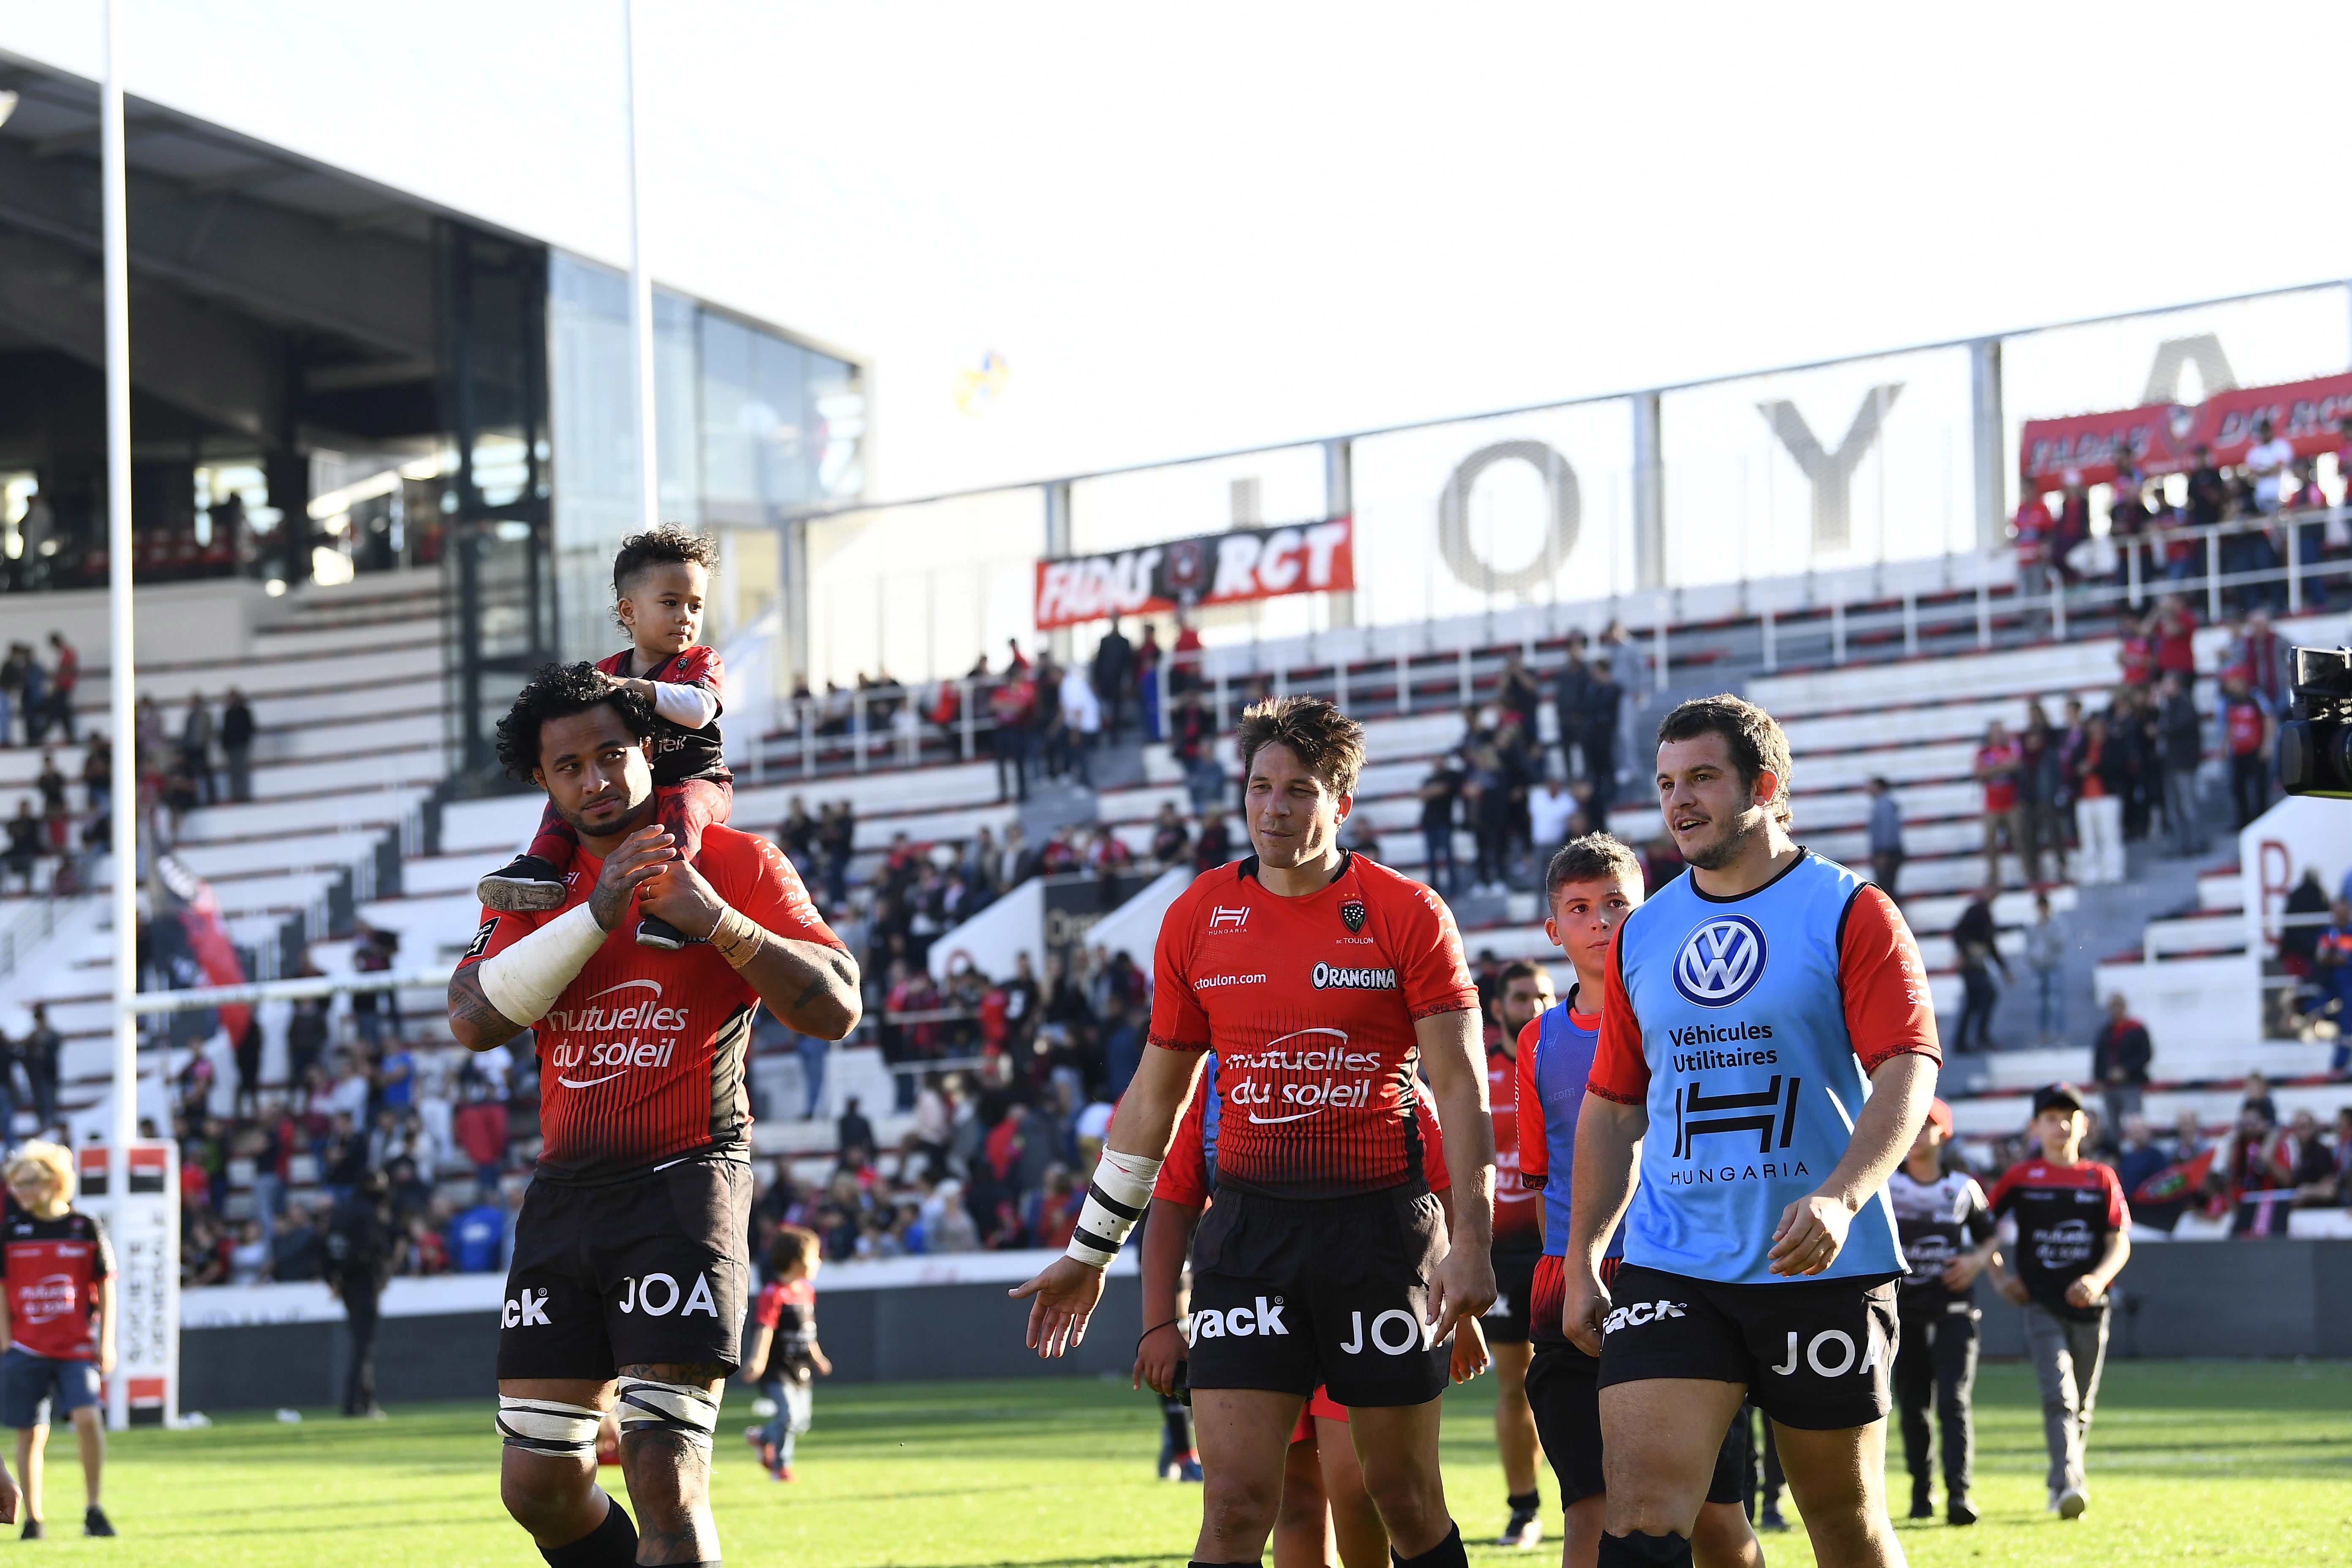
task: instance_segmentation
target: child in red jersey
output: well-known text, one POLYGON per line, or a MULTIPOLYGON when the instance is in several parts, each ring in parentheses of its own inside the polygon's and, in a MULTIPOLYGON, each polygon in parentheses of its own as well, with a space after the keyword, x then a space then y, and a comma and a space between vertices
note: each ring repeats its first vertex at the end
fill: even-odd
MULTIPOLYGON (((719 653, 697 643, 716 550, 710 540, 667 525, 625 539, 614 564, 614 617, 632 638, 632 647, 600 661, 596 667, 653 700, 656 730, 648 743, 659 818, 672 838, 677 858, 691 863, 698 858, 704 827, 727 822, 731 807, 731 776, 726 768, 719 726, 724 672, 719 653)), ((478 897, 491 910, 551 910, 562 904, 578 839, 577 832, 550 805, 528 852, 478 883, 478 897)), ((675 952, 690 940, 666 921, 647 915, 640 919, 635 940, 644 945, 675 952)))
POLYGON ((795 1438, 808 1430, 812 1421, 813 1375, 829 1375, 834 1368, 817 1342, 814 1276, 822 1263, 817 1236, 803 1226, 784 1226, 773 1237, 767 1254, 768 1279, 751 1313, 755 1331, 740 1374, 775 1405, 775 1414, 764 1427, 749 1427, 746 1433, 773 1479, 788 1482, 795 1479, 792 1465, 795 1438))
POLYGON ((5 1253, 5 1289, 0 1295, 0 1423, 16 1429, 16 1468, 25 1477, 23 1539, 43 1538, 42 1460, 53 1409, 65 1413, 75 1428, 86 1484, 85 1535, 114 1536, 99 1500, 106 1436, 101 1426, 100 1381, 115 1365, 115 1293, 112 1253, 105 1233, 93 1217, 71 1207, 76 1174, 72 1153, 59 1144, 36 1140, 22 1145, 6 1165, 7 1202, 0 1224, 0 1253, 5 1253))

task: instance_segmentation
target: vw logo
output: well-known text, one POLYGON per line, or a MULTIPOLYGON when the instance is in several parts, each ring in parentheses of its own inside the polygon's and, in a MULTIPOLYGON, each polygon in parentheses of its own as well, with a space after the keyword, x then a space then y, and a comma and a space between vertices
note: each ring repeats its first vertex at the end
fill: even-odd
POLYGON ((1675 957, 1672 973, 1675 988, 1689 1003, 1717 1008, 1731 1005, 1745 997, 1762 975, 1767 957, 1765 932, 1756 921, 1740 915, 1722 915, 1706 921, 1690 932, 1675 957))

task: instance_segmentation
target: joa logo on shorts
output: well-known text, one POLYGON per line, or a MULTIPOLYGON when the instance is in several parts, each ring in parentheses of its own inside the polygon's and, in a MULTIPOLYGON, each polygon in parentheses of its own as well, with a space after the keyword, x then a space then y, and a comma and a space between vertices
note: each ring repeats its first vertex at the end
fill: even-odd
POLYGON ((1744 915, 1726 914, 1711 917, 1691 931, 1675 954, 1672 968, 1673 984, 1683 997, 1695 1005, 1714 1008, 1731 1005, 1745 997, 1761 977, 1767 960, 1767 941, 1761 926, 1744 915))
POLYGON ((1212 1337, 1247 1337, 1259 1334, 1287 1337, 1288 1331, 1282 1319, 1283 1299, 1256 1296, 1255 1309, 1246 1305, 1225 1310, 1200 1309, 1193 1313, 1192 1343, 1212 1337))
POLYGON ((1663 1300, 1633 1303, 1616 1308, 1604 1317, 1602 1327, 1604 1335, 1630 1327, 1637 1327, 1686 1315, 1684 1305, 1663 1300))

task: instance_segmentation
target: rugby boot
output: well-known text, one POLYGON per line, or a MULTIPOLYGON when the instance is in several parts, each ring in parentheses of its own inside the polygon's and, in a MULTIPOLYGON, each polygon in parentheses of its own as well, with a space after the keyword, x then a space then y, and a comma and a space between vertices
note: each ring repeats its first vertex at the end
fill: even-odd
POLYGON ((1496 1544, 1505 1548, 1530 1549, 1540 1543, 1542 1537, 1542 1524, 1538 1508, 1515 1508, 1510 1512, 1507 1523, 1496 1544))
POLYGON ((639 945, 664 951, 678 951, 694 940, 670 923, 656 917, 646 915, 641 917, 635 933, 635 942, 639 945))
POLYGON ((480 879, 477 885, 477 898, 486 908, 510 912, 542 911, 558 908, 565 898, 565 886, 562 873, 551 862, 526 853, 499 870, 480 879))
POLYGON ((1964 1526, 1972 1525, 1978 1521, 1979 1515, 1966 1493, 1953 1493, 1948 1499, 1948 1523, 1953 1526, 1964 1526))
POLYGON ((1929 1482, 1923 1480, 1915 1480, 1908 1517, 1912 1520, 1928 1520, 1934 1517, 1934 1510, 1929 1482))
POLYGON ((37 1519, 27 1518, 25 1521, 20 1536, 20 1540, 38 1540, 45 1539, 45 1530, 43 1521, 37 1519))
POLYGON ((114 1537, 117 1533, 101 1509, 96 1505, 91 1505, 86 1510, 84 1534, 90 1537, 114 1537))

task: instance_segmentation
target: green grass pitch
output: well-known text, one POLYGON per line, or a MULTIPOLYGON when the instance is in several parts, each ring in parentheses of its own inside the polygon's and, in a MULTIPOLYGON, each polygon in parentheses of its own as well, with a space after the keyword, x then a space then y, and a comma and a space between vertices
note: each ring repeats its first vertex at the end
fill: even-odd
MULTIPOLYGON (((1105 1381, 1059 1379, 1011 1383, 819 1387, 814 1431, 803 1440, 796 1484, 770 1483, 740 1437, 750 1396, 731 1386, 713 1488, 728 1561, 749 1566, 1183 1564, 1199 1522, 1199 1489, 1150 1479, 1159 1426, 1155 1402, 1105 1381)), ((2352 1552, 2352 1363, 2113 1363, 2092 1440, 2093 1510, 2072 1525, 2044 1514, 2039 1414, 2027 1368, 1988 1365, 1979 1382, 1979 1527, 1901 1526, 1913 1563, 2116 1568, 2137 1564, 2350 1563, 2352 1552)), ((81 1479, 69 1434, 52 1443, 47 1500, 56 1536, 36 1551, 170 1565, 492 1564, 535 1568, 540 1559, 499 1508, 497 1454, 488 1398, 477 1405, 404 1408, 383 1423, 348 1423, 317 1411, 299 1426, 239 1415, 205 1430, 121 1434, 113 1444, 106 1499, 121 1539, 87 1542, 78 1534, 81 1479)), ((1444 1430, 1446 1481, 1454 1513, 1474 1542, 1500 1528, 1503 1487, 1491 1440, 1489 1378, 1451 1394, 1444 1430)), ((1472 1545, 1480 1568, 1559 1562, 1554 1541, 1529 1553, 1472 1545)), ((1811 1563, 1801 1528, 1764 1542, 1771 1563, 1811 1563)), ((1557 1532, 1557 1490, 1547 1476, 1548 1532, 1557 1532)))

